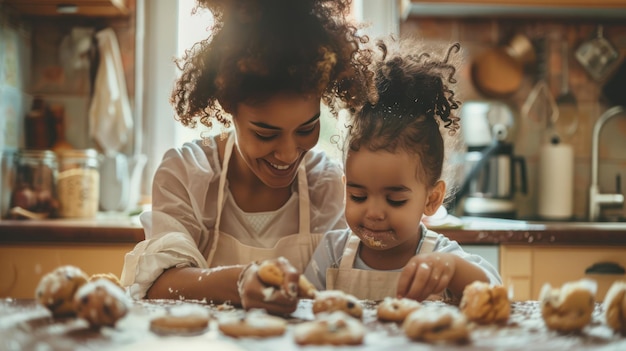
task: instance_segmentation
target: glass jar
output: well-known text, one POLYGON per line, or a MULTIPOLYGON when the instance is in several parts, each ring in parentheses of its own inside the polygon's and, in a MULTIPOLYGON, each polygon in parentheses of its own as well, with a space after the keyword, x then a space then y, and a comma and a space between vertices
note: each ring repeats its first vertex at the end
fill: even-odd
POLYGON ((59 170, 57 182, 57 189, 59 197, 60 209, 60 216, 64 218, 95 218, 98 210, 99 196, 100 177, 98 169, 99 165, 98 154, 95 149, 87 149, 85 150, 68 150, 64 151, 59 154, 59 170))
POLYGON ((11 196, 11 208, 19 208, 32 212, 42 214, 48 217, 56 217, 58 209, 58 204, 56 188, 56 180, 58 169, 57 157, 55 153, 49 150, 20 150, 16 156, 16 164, 14 184, 13 190, 11 196))
POLYGON ((11 149, 5 149, 0 152, 0 219, 7 218, 9 215, 9 211, 11 204, 11 197, 15 184, 15 171, 17 150, 11 149))

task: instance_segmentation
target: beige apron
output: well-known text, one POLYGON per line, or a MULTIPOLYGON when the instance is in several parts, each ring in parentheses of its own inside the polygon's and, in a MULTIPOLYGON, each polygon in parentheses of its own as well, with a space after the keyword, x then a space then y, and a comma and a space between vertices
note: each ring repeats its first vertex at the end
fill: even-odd
MULTIPOLYGON (((353 295, 360 299, 381 300, 387 297, 395 297, 398 283, 401 273, 396 271, 383 271, 355 269, 354 264, 358 251, 360 240, 357 235, 351 234, 344 250, 343 257, 338 268, 328 268, 326 275, 326 288, 329 290, 340 290, 353 295)), ((426 230, 426 235, 422 243, 418 253, 426 253, 433 252, 434 247, 437 240, 437 234, 426 230)))
POLYGON ((220 232, 220 225, 225 199, 225 187, 227 170, 234 143, 234 138, 232 134, 226 145, 219 183, 216 225, 215 223, 213 243, 207 259, 208 267, 214 267, 226 265, 246 264, 253 261, 269 259, 281 256, 286 257, 294 267, 303 272, 310 260, 317 245, 321 240, 323 233, 310 233, 310 204, 307 177, 304 162, 299 165, 297 178, 298 184, 299 212, 299 233, 290 234, 278 240, 274 247, 270 248, 255 247, 241 243, 238 239, 224 232, 220 232))

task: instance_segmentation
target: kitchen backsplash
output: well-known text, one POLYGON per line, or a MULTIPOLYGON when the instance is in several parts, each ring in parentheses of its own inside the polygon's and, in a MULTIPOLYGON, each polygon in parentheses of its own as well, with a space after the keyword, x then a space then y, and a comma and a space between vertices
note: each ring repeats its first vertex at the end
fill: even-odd
MULTIPOLYGON (((544 41, 546 52, 547 81, 554 97, 559 96, 561 85, 561 41, 567 41, 569 49, 569 79, 570 89, 577 99, 579 110, 579 125, 567 141, 573 145, 575 154, 574 199, 574 216, 586 219, 591 171, 591 145, 593 124, 609 106, 602 95, 603 84, 610 76, 600 81, 594 80, 572 54, 584 42, 597 36, 598 25, 602 25, 604 36, 620 54, 615 66, 626 57, 626 25, 622 22, 607 22, 510 18, 502 19, 474 19, 412 17, 400 24, 400 36, 417 37, 425 42, 440 45, 459 41, 463 49, 463 63, 457 77, 459 81, 457 95, 462 101, 479 100, 490 100, 477 91, 472 82, 471 61, 480 53, 504 42, 516 33, 524 34, 534 42, 544 41)), ((516 200, 519 217, 532 218, 536 216, 537 202, 537 169, 539 148, 546 129, 546 125, 530 118, 522 118, 520 111, 536 80, 536 70, 527 70, 522 85, 515 93, 501 101, 507 103, 516 113, 516 134, 514 140, 515 153, 525 158, 528 166, 528 195, 518 194, 516 200)), ((626 178, 626 113, 619 117, 613 118, 607 122, 601 132, 599 147, 599 180, 601 193, 616 192, 616 175, 620 174, 622 179, 626 178)), ((603 208, 602 214, 626 217, 626 206, 619 208, 603 208)), ((623 179, 621 188, 626 190, 626 184, 623 179)))

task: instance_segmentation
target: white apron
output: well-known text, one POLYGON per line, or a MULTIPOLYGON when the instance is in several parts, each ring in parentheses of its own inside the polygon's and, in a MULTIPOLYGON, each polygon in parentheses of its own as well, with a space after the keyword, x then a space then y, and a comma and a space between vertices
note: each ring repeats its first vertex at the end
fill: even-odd
MULTIPOLYGON (((395 297, 398 283, 401 273, 396 271, 388 271, 366 270, 353 268, 359 246, 360 240, 358 236, 352 233, 348 239, 339 268, 328 268, 326 275, 326 288, 329 290, 340 290, 353 295, 359 299, 382 300, 386 297, 395 297)), ((433 252, 434 247, 437 240, 437 234, 427 231, 418 253, 426 253, 433 252)))
POLYGON ((299 206, 299 232, 281 237, 273 248, 261 248, 244 244, 231 235, 220 231, 220 225, 225 199, 225 187, 228 165, 232 152, 235 138, 231 136, 227 142, 219 182, 216 225, 214 229, 212 246, 207 259, 207 264, 211 267, 226 265, 246 264, 254 261, 275 258, 282 256, 288 259, 294 267, 303 272, 309 262, 316 247, 322 238, 323 233, 310 233, 310 204, 307 177, 304 163, 300 164, 297 174, 299 206))

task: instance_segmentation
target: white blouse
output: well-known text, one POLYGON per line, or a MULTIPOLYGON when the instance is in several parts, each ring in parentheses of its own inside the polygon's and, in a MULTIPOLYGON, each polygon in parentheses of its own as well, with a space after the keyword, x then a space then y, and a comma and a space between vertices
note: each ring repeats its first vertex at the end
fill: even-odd
MULTIPOLYGON (((206 257, 210 248, 212 231, 216 223, 218 187, 221 168, 216 140, 217 136, 207 140, 207 146, 200 140, 186 143, 180 148, 174 148, 167 151, 154 176, 152 195, 152 211, 143 213, 140 218, 147 238, 136 245, 134 249, 126 255, 122 276, 122 284, 129 287, 131 296, 138 299, 144 297, 148 289, 163 271, 172 267, 207 267, 206 257)), ((310 150, 302 161, 305 165, 310 197, 311 233, 320 233, 347 227, 344 216, 344 187, 342 181, 343 170, 339 162, 330 158, 322 151, 310 150)), ((279 210, 263 213, 264 230, 258 233, 251 224, 249 216, 238 207, 229 191, 226 181, 226 198, 223 211, 236 214, 222 217, 220 230, 233 236, 244 244, 260 247, 272 247, 281 237, 298 232, 298 196, 297 181, 292 186, 292 196, 279 210)))

